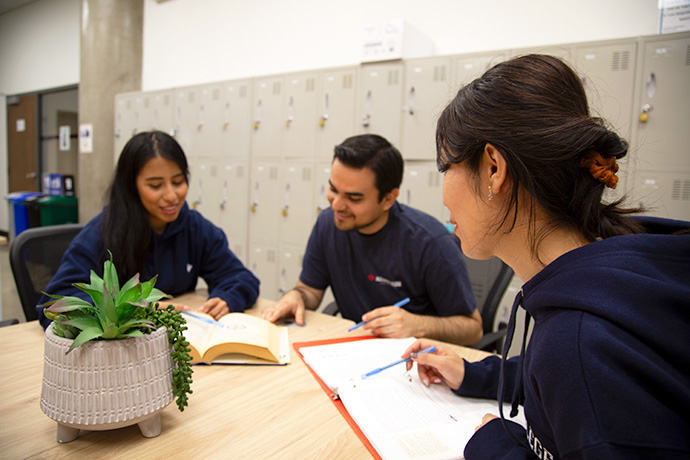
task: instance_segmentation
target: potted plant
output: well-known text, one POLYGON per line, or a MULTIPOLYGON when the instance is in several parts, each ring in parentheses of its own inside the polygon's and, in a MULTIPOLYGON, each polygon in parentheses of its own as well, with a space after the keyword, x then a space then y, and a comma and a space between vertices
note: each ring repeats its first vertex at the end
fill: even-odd
POLYGON ((160 310, 154 302, 170 297, 154 287, 157 277, 141 284, 138 273, 120 288, 116 269, 111 260, 105 260, 102 279, 92 270, 89 284, 75 282, 74 286, 88 294, 93 304, 77 297, 47 295, 54 299, 44 305, 46 316, 53 321, 45 336, 45 355, 41 405, 43 412, 58 423, 57 438, 58 442, 68 442, 77 438, 80 430, 107 430, 137 424, 145 437, 154 437, 161 433, 160 411, 176 397, 179 410, 183 411, 187 403, 192 374, 188 344, 183 335, 186 326, 183 317, 170 306, 160 310))

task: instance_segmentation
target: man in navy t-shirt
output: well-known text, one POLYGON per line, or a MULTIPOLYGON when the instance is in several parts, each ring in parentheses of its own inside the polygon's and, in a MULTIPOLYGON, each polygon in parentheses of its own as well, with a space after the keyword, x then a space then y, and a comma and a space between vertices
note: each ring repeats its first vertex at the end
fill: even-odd
POLYGON ((285 314, 293 314, 297 324, 303 325, 305 307, 314 311, 321 302, 325 290, 330 285, 343 318, 367 322, 363 328, 380 337, 426 337, 464 345, 477 343, 482 335, 482 322, 477 309, 462 254, 454 236, 436 219, 420 211, 396 202, 403 173, 403 160, 400 152, 381 136, 368 134, 349 138, 335 149, 331 172, 328 196, 331 208, 320 214, 310 236, 299 281, 294 289, 288 292, 273 306, 262 313, 265 319, 275 321, 285 314), (410 302, 399 308, 392 305, 404 298, 410 298, 410 302))

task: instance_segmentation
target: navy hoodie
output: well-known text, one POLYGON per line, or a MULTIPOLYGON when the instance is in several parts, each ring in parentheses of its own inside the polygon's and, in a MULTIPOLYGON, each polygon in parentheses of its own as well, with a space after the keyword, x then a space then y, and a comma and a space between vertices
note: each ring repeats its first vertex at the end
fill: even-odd
MULTIPOLYGON (((259 281, 230 250, 224 232, 197 212, 189 209, 185 202, 177 219, 166 226, 162 234, 152 233, 151 250, 145 261, 143 272, 149 277, 158 274, 155 288, 174 296, 195 290, 199 276, 203 278, 209 288, 209 298, 219 297, 227 303, 231 312, 241 312, 253 306, 259 294, 259 281)), ((78 296, 90 302, 89 296, 71 285, 76 282, 88 282, 92 269, 101 277, 103 273, 102 255, 104 251, 101 233, 103 214, 99 214, 87 224, 74 239, 63 257, 60 267, 44 291, 54 295, 78 296)), ((50 323, 43 313, 43 308, 38 308, 40 322, 45 329, 50 323)), ((44 295, 39 301, 39 305, 51 300, 44 295)), ((122 285, 127 280, 119 280, 122 285)))
POLYGON ((465 459, 686 459, 690 459, 690 234, 674 235, 669 233, 690 229, 690 223, 650 218, 643 218, 649 233, 608 238, 566 253, 550 264, 524 285, 515 302, 509 332, 512 336, 515 311, 521 305, 535 322, 527 350, 504 362, 504 376, 500 375, 501 359, 493 356, 476 363, 465 363, 465 379, 456 393, 465 396, 496 398, 501 377, 505 384, 500 400, 523 404, 528 429, 507 420, 495 419, 475 433, 465 448, 465 459))

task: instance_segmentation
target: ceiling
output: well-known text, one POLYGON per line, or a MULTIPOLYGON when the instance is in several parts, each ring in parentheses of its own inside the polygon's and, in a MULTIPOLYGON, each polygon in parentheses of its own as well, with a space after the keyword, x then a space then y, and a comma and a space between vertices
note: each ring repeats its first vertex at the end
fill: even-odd
POLYGON ((0 15, 33 2, 37 0, 0 0, 0 15))

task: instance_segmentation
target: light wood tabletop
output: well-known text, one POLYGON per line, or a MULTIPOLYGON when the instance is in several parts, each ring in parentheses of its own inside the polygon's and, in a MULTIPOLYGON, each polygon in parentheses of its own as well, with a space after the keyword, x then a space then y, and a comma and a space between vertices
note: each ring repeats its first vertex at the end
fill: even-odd
MULTIPOLYGON (((79 439, 60 445, 56 440, 57 424, 40 410, 40 401, 43 367, 43 347, 44 333, 37 321, 0 328, 0 457, 11 459, 38 458, 102 458, 135 459, 147 458, 320 459, 350 459, 371 458, 370 454, 292 348, 291 364, 284 366, 235 366, 229 365, 195 366, 189 406, 181 413, 173 401, 161 413, 162 433, 156 438, 144 438, 136 425, 109 431, 82 431, 79 439)), ((347 333, 352 321, 308 311, 305 316, 306 326, 289 328, 290 343, 368 334, 359 330, 347 333)), ((469 348, 453 346, 459 354, 469 361, 481 360, 487 353, 469 348)), ((194 307, 206 300, 200 293, 192 293, 174 300, 194 307)), ((255 306, 245 312, 257 316, 273 302, 260 299, 255 306)))

